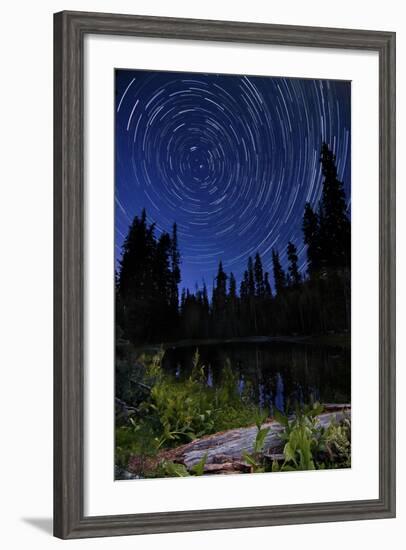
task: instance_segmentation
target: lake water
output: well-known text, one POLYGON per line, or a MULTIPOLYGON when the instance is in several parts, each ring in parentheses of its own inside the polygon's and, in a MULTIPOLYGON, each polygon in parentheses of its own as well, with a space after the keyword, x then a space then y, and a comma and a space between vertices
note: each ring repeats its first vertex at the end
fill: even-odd
MULTIPOLYGON (((200 360, 205 366, 206 384, 215 387, 221 379, 222 370, 228 359, 237 379, 237 389, 241 394, 249 388, 254 401, 272 414, 274 407, 284 411, 297 401, 307 403, 313 400, 329 403, 351 403, 351 356, 349 347, 280 342, 264 343, 244 343, 198 345, 200 360)), ((196 346, 167 349, 163 359, 163 368, 181 380, 191 373, 193 356, 196 350, 196 346)))

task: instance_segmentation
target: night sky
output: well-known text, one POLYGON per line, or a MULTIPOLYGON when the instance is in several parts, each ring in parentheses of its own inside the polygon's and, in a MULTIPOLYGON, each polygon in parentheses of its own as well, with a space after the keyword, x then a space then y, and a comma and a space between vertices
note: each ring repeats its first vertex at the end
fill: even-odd
POLYGON ((343 181, 350 210, 350 155, 351 143, 350 82, 324 80, 125 70, 116 70, 116 170, 115 193, 115 239, 116 261, 121 257, 121 246, 133 217, 146 208, 148 220, 156 223, 156 233, 170 231, 175 220, 178 226, 182 279, 180 286, 194 291, 196 283, 201 287, 203 279, 210 291, 220 258, 227 273, 232 271, 240 283, 249 256, 260 252, 265 270, 272 273, 271 254, 273 247, 280 252, 282 264, 286 268, 286 245, 290 239, 298 247, 300 267, 304 270, 306 257, 301 228, 304 207, 306 200, 316 206, 321 193, 322 177, 319 156, 322 141, 326 141, 336 154, 339 179, 343 181))

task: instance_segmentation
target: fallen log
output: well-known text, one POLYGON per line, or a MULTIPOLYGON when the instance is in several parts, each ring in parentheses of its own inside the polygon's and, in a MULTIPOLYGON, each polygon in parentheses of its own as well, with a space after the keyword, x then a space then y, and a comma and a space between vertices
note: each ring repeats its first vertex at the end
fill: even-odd
POLYGON ((224 474, 231 473, 229 474, 240 473, 249 473, 251 469, 249 465, 243 462, 227 462, 225 463, 213 463, 205 464, 204 471, 205 474, 224 474))
MULTIPOLYGON (((244 462, 243 452, 253 453, 257 430, 256 426, 249 427, 233 429, 202 437, 177 448, 161 452, 159 456, 160 460, 170 460, 174 462, 184 464, 189 470, 206 456, 204 473, 235 473, 247 471, 248 465, 244 462)), ((284 427, 275 420, 263 423, 262 428, 270 428, 263 447, 264 455, 278 460, 283 459, 283 442, 279 436, 284 427)), ((330 405, 326 412, 320 414, 317 418, 320 427, 326 427, 334 420, 339 421, 350 414, 350 405, 330 405)))

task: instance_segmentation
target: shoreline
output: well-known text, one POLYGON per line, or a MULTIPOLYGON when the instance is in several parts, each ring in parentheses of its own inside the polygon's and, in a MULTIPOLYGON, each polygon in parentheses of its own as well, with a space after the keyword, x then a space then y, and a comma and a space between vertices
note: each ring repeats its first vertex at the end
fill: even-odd
POLYGON ((303 335, 281 336, 253 336, 241 337, 219 338, 197 339, 186 339, 173 342, 166 342, 159 344, 147 344, 142 346, 134 347, 134 351, 138 352, 166 350, 193 347, 202 347, 220 345, 245 344, 276 344, 313 345, 336 347, 341 347, 343 348, 350 347, 351 341, 351 337, 350 333, 338 333, 334 334, 303 335))

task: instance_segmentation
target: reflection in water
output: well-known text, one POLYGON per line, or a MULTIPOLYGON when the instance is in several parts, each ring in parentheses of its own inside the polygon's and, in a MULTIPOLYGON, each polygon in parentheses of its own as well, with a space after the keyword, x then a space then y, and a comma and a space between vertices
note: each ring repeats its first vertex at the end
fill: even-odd
POLYGON ((211 365, 208 365, 207 372, 207 386, 209 387, 213 387, 213 377, 211 365))
POLYGON ((241 375, 238 382, 238 391, 239 395, 242 395, 244 391, 245 385, 244 375, 242 373, 241 375))
MULTIPOLYGON (((248 392, 256 403, 267 410, 272 414, 274 406, 280 410, 288 409, 296 402, 304 403, 316 400, 326 403, 349 403, 351 398, 351 379, 350 350, 346 348, 306 344, 272 342, 263 344, 243 343, 218 344, 199 346, 200 361, 205 367, 207 386, 214 387, 220 382, 222 370, 228 361, 238 378, 237 389, 240 395, 248 392)), ((163 360, 163 368, 180 379, 190 375, 195 347, 181 347, 166 350, 163 360)))
POLYGON ((276 375, 276 389, 275 402, 275 406, 278 410, 283 411, 285 410, 284 399, 284 386, 282 377, 279 371, 276 375))

